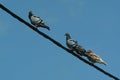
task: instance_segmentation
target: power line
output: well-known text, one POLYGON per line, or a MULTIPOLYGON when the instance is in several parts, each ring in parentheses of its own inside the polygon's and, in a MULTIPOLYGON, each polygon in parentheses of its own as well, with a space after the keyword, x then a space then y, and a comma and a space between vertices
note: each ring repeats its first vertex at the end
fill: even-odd
POLYGON ((89 65, 93 67, 99 71, 112 78, 115 80, 120 80, 119 78, 115 76, 110 73, 109 73, 95 65, 86 60, 80 56, 71 51, 65 47, 57 41, 50 37, 46 34, 40 31, 36 28, 21 18, 8 9, 0 3, 0 8, 7 12, 9 14, 13 17, 15 18, 26 25, 30 28, 34 30, 36 32, 41 35, 45 38, 49 40, 55 44, 59 47, 63 49, 71 54, 84 62, 89 65))

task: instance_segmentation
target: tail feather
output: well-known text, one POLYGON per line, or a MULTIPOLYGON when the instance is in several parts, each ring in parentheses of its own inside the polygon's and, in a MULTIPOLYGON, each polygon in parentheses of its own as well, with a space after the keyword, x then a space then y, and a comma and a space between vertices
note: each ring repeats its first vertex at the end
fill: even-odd
POLYGON ((99 62, 100 63, 106 65, 107 65, 107 63, 101 59, 99 62))
POLYGON ((43 23, 39 23, 38 26, 38 27, 42 27, 47 29, 50 30, 50 27, 49 27, 43 23))
POLYGON ((107 65, 107 63, 105 62, 101 62, 102 64, 107 65))

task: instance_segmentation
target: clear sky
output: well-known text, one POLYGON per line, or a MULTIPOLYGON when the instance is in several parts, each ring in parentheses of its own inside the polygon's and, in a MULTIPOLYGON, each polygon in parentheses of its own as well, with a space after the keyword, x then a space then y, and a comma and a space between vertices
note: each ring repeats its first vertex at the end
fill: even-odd
MULTIPOLYGON (((29 22, 28 15, 28 11, 32 10, 34 14, 40 16, 51 29, 51 32, 46 29, 40 28, 38 29, 47 34, 62 44, 66 46, 65 42, 65 38, 64 34, 67 32, 70 33, 72 38, 78 41, 79 44, 83 46, 86 50, 90 49, 102 57, 108 64, 108 67, 101 64, 96 64, 96 65, 120 78, 120 22, 120 0, 31 0, 27 1, 23 0, 0 0, 0 4, 1 3, 15 13, 25 20, 29 22)), ((92 67, 86 64, 57 46, 52 43, 48 40, 39 35, 25 25, 21 23, 1 9, 0 10, 0 80, 114 80, 98 71, 92 67)))

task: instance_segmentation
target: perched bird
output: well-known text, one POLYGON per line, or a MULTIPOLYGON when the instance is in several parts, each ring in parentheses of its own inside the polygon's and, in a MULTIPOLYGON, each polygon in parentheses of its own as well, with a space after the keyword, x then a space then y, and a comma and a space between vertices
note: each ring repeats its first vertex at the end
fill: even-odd
POLYGON ((78 54, 82 56, 84 55, 86 51, 82 46, 78 45, 77 41, 76 41, 72 39, 71 38, 70 34, 68 33, 65 34, 66 38, 66 44, 70 49, 70 50, 74 51, 78 54))
POLYGON ((41 27, 45 28, 49 30, 51 29, 46 25, 45 25, 43 21, 40 17, 36 16, 31 12, 33 11, 29 11, 29 15, 28 16, 30 20, 30 21, 36 28, 41 27))
POLYGON ((101 58, 96 54, 93 52, 91 51, 93 50, 89 50, 85 53, 88 55, 86 57, 93 63, 98 63, 106 65, 108 64, 106 62, 101 59, 103 58, 101 58))
POLYGON ((73 50, 74 52, 74 47, 79 44, 77 43, 78 42, 72 39, 71 38, 70 34, 68 33, 65 34, 66 38, 66 45, 71 49, 69 50, 73 50))

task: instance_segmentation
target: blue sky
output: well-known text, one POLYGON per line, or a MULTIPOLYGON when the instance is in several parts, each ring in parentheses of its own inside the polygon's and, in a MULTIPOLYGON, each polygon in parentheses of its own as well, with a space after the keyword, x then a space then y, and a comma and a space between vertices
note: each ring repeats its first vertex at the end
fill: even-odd
MULTIPOLYGON (((120 9, 119 0, 33 0, 29 1, 21 0, 0 0, 1 3, 15 13, 25 20, 29 22, 28 15, 29 10, 32 10, 34 14, 40 16, 51 29, 51 31, 45 30, 47 29, 39 28, 39 29, 58 41, 62 44, 66 46, 65 42, 65 38, 64 34, 67 32, 70 33, 72 38, 78 41, 79 44, 83 46, 86 50, 91 49, 96 53, 102 57, 108 64, 108 67, 100 64, 96 64, 96 65, 120 78, 120 70, 119 66, 120 66, 119 60, 120 52, 120 36, 119 38, 120 30, 120 9)), ((73 56, 62 49, 58 47, 29 28, 12 17, 0 8, 0 65, 0 80, 82 80, 113 80, 90 66, 79 60, 73 56)))

